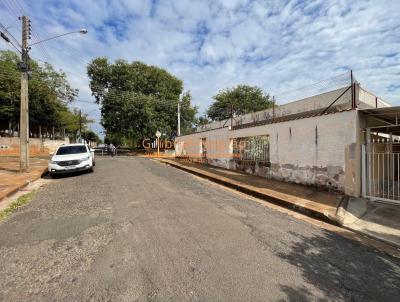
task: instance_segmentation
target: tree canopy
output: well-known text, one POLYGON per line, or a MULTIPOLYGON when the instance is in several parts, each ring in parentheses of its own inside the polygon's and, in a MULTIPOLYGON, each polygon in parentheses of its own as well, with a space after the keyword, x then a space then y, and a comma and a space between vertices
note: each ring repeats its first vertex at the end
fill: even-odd
MULTIPOLYGON (((68 133, 73 134, 76 129, 79 119, 76 112, 69 111, 68 105, 75 99, 78 94, 78 90, 71 87, 65 75, 62 71, 57 71, 48 63, 41 64, 31 59, 29 61, 30 72, 29 87, 29 117, 30 125, 65 128, 68 133)), ((16 53, 9 51, 0 51, 0 90, 0 121, 7 122, 13 129, 19 123, 20 103, 20 84, 21 86, 20 73, 18 66, 19 58, 16 53)))
POLYGON ((264 93, 262 89, 255 86, 239 85, 232 88, 221 90, 218 94, 213 97, 214 101, 212 105, 208 108, 207 113, 208 117, 212 120, 221 120, 228 119, 231 115, 231 109, 236 114, 244 114, 262 110, 273 107, 273 103, 268 94, 264 93))
POLYGON ((91 130, 86 130, 82 132, 82 138, 87 141, 92 142, 100 143, 99 142, 101 141, 99 137, 96 133, 91 130))
MULTIPOLYGON (((129 139, 134 144, 138 143, 142 138, 153 137, 158 128, 168 139, 176 135, 177 125, 177 109, 180 96, 183 90, 183 82, 163 69, 155 66, 151 66, 138 61, 130 63, 124 60, 117 60, 112 64, 105 58, 96 58, 89 64, 87 69, 90 80, 90 88, 97 101, 101 106, 102 124, 106 131, 108 137, 129 139)), ((193 127, 197 108, 191 105, 191 97, 190 92, 185 92, 182 97, 181 105, 182 127, 184 129, 193 127)))

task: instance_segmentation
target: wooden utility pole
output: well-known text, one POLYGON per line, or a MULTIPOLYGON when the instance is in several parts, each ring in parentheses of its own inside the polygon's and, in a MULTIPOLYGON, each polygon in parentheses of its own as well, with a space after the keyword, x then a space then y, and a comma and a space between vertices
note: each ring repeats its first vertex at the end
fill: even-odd
POLYGON ((28 44, 28 40, 30 36, 30 21, 26 16, 22 16, 22 53, 20 66, 21 72, 21 91, 20 114, 20 125, 19 129, 20 141, 20 171, 25 172, 29 171, 29 109, 28 86, 28 52, 29 48, 28 44))

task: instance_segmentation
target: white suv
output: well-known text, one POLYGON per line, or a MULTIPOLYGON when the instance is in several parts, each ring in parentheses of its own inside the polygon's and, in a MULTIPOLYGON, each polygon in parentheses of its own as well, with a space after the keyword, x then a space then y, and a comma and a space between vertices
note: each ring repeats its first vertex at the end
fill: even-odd
POLYGON ((48 170, 51 176, 59 173, 63 173, 79 171, 88 171, 93 172, 95 164, 94 155, 94 150, 90 149, 88 145, 80 143, 74 144, 68 144, 60 146, 55 153, 51 153, 52 157, 50 161, 48 166, 48 170))

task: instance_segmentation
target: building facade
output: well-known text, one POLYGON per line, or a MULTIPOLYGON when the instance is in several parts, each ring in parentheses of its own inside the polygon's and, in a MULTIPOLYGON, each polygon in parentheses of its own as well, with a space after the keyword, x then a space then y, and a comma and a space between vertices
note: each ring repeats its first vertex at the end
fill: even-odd
POLYGON ((367 110, 390 107, 390 105, 364 89, 357 84, 353 85, 262 111, 235 117, 228 120, 211 123, 200 128, 193 134, 177 137, 175 142, 176 156, 185 158, 229 169, 239 170, 267 178, 321 187, 341 192, 353 196, 361 196, 364 176, 362 154, 363 146, 366 142, 366 119, 363 112, 367 110))

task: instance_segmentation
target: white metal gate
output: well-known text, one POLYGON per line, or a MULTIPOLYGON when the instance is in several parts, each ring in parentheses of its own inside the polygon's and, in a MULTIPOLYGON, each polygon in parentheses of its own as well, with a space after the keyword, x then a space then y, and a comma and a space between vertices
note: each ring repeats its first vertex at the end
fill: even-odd
POLYGON ((363 192, 365 196, 374 200, 379 200, 397 203, 400 203, 400 141, 395 139, 391 135, 388 137, 376 137, 371 139, 363 148, 364 153, 363 172, 364 176, 363 187, 363 192))

